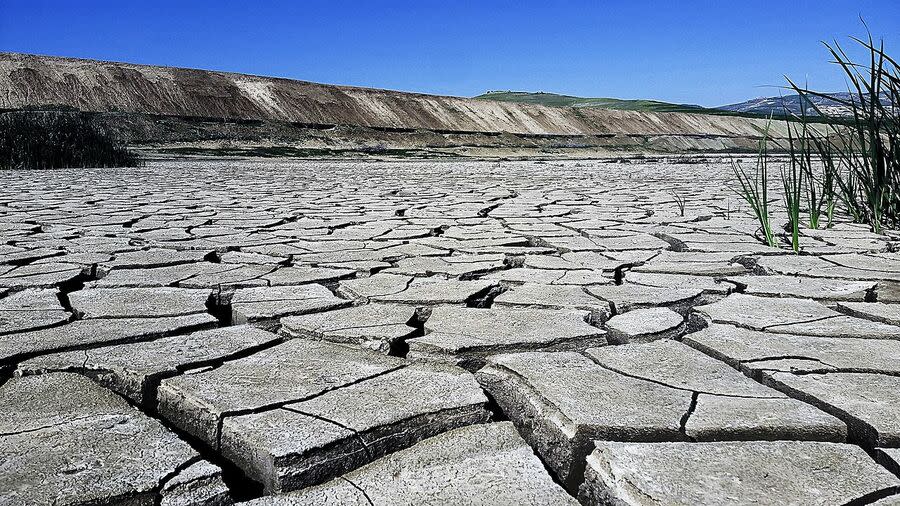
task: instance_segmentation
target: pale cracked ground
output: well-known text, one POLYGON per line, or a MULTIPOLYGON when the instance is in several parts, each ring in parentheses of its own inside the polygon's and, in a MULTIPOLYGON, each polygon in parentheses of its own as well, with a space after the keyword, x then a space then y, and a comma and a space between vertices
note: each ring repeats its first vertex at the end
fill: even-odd
POLYGON ((762 246, 753 236, 755 225, 726 185, 727 164, 503 163, 243 163, 223 161, 155 163, 139 170, 0 172, 0 504, 123 504, 206 505, 251 500, 253 504, 686 504, 900 504, 900 255, 891 239, 848 224, 806 234, 804 256, 762 246), (682 218, 672 192, 688 200, 682 218))

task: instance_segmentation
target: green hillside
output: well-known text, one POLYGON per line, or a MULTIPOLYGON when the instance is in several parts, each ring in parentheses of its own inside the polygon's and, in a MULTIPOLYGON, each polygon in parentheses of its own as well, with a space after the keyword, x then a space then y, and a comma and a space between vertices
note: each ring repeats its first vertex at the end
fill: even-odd
POLYGON ((700 106, 685 104, 676 104, 651 100, 630 100, 610 98, 587 98, 541 92, 492 91, 475 97, 475 99, 534 104, 555 107, 592 107, 619 110, 626 110, 660 112, 672 112, 746 116, 758 116, 717 109, 704 108, 700 106))

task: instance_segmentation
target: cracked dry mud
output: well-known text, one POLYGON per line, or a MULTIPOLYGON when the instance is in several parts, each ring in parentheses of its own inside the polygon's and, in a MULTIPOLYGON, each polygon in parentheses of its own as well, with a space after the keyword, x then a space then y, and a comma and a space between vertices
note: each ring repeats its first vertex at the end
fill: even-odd
POLYGON ((729 165, 714 160, 696 164, 580 162, 296 162, 206 161, 153 162, 141 169, 0 172, 0 504, 270 505, 521 504, 898 504, 900 495, 900 241, 847 222, 804 234, 804 255, 762 245, 755 235, 756 225, 728 189, 729 165), (682 216, 672 192, 688 202, 682 216))

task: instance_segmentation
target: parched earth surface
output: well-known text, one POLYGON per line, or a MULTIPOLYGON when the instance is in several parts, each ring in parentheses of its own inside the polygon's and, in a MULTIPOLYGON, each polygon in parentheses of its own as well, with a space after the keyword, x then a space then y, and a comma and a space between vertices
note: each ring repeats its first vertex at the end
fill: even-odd
POLYGON ((258 505, 533 504, 900 504, 900 257, 897 239, 848 223, 803 232, 803 255, 765 246, 755 237, 756 224, 729 188, 727 164, 563 162, 154 162, 142 169, 0 172, 0 504, 258 505))

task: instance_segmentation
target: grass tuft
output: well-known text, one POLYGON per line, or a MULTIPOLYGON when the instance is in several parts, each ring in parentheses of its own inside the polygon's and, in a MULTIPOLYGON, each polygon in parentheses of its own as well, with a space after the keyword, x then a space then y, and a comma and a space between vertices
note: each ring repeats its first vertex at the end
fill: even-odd
POLYGON ((686 202, 685 198, 678 193, 673 191, 672 194, 676 204, 679 210, 681 218, 685 216, 685 210, 686 202))
POLYGON ((770 120, 764 129, 763 136, 759 142, 759 150, 753 175, 747 173, 741 164, 740 160, 736 161, 732 160, 732 169, 739 183, 740 187, 737 192, 749 205, 760 225, 760 232, 763 236, 766 244, 772 247, 778 247, 771 227, 768 197, 768 154, 767 145, 769 134, 770 120))
POLYGON ((791 246, 794 251, 798 252, 800 248, 799 244, 800 220, 800 205, 804 172, 799 164, 794 162, 793 155, 790 163, 781 169, 781 177, 784 202, 788 217, 788 229, 791 235, 791 246))

